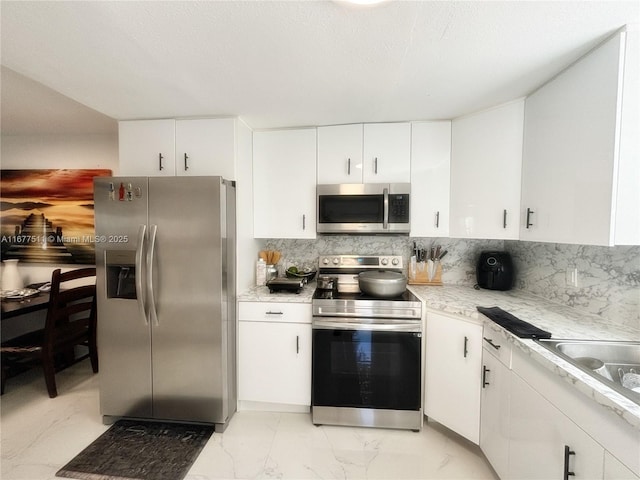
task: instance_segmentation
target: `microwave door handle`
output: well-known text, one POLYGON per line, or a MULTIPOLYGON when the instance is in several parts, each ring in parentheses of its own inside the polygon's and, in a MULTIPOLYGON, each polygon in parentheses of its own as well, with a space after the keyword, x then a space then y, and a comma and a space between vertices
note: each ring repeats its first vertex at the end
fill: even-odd
POLYGON ((383 191, 383 229, 388 229, 389 215, 389 192, 388 188, 384 188, 383 191))

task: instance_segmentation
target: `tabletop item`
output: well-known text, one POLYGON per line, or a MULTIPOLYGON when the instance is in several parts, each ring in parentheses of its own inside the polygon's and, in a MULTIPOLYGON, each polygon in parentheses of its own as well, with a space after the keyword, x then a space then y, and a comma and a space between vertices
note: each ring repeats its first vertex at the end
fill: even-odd
POLYGON ((20 288, 22 289, 10 290, 2 290, 0 293, 0 297, 4 300, 21 300, 35 296, 39 294, 38 290, 31 288, 20 288))
POLYGON ((360 290, 369 295, 380 298, 392 298, 401 295, 406 289, 407 279, 402 273, 382 270, 368 271, 359 273, 358 278, 360 290))
POLYGON ((305 283, 304 279, 298 278, 286 278, 278 277, 267 281, 266 285, 269 289, 270 293, 285 291, 297 293, 300 293, 305 283))
POLYGON ((281 258, 281 254, 279 251, 271 250, 263 250, 259 252, 259 257, 265 261, 267 265, 276 265, 281 258))
POLYGON ((18 264, 19 260, 15 259, 8 259, 3 261, 2 282, 2 291, 11 290, 18 290, 22 289, 24 285, 22 279, 18 270, 18 264))

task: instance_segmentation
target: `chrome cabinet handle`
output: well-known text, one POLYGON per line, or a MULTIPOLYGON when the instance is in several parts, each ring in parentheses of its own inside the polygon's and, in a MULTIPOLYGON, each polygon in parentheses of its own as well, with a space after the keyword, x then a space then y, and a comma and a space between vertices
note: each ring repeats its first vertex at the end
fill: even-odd
POLYGON ((160 171, 164 169, 164 167, 162 161, 164 157, 163 157, 162 153, 159 153, 158 158, 159 156, 159 169, 160 171))
POLYGON ((296 352, 298 355, 300 350, 299 345, 299 337, 297 334, 296 339, 296 352))
POLYGON ((502 347, 499 345, 494 344, 491 339, 484 337, 483 338, 484 340, 495 349, 498 350, 502 347))
POLYGON ((350 166, 351 162, 349 157, 348 159, 348 163, 347 167, 348 165, 347 172, 349 176, 351 173, 351 164, 350 166))
POLYGON ((569 476, 575 476, 575 473, 569 470, 569 460, 570 456, 575 455, 575 452, 571 450, 569 446, 565 444, 564 449, 564 465, 563 480, 568 480, 569 476))
POLYGON ((504 209, 503 214, 503 228, 506 229, 507 227, 507 211, 508 210, 504 209))
POLYGON ((379 158, 375 157, 374 162, 374 173, 377 174, 378 174, 378 159, 379 158))
POLYGON ((306 230, 306 216, 307 215, 303 214, 302 219, 302 226, 303 230, 306 230))
POLYGON ((468 337, 466 336, 464 337, 464 341, 463 354, 464 358, 467 358, 468 352, 468 337))
POLYGON ((529 208, 527 208, 526 221, 526 228, 529 229, 529 228, 534 225, 530 222, 530 216, 536 212, 533 211, 529 208))
POLYGON ((266 314, 269 315, 283 315, 283 312, 277 312, 267 311, 266 314))
POLYGON ((184 170, 187 171, 189 169, 188 162, 189 157, 188 156, 186 152, 184 155, 184 170))
POLYGON ((440 213, 441 212, 437 211, 435 217, 435 227, 438 228, 439 228, 439 221, 440 213))

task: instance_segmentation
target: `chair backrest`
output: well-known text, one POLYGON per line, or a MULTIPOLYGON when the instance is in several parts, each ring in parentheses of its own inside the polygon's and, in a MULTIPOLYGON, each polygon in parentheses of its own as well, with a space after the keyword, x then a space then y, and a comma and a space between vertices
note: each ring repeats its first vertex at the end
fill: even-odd
POLYGON ((63 273, 57 268, 52 274, 49 306, 45 326, 45 345, 52 348, 54 344, 77 335, 77 333, 88 329, 95 328, 96 318, 96 286, 94 280, 93 284, 77 286, 65 289, 63 283, 89 277, 96 277, 96 268, 82 268, 63 273))

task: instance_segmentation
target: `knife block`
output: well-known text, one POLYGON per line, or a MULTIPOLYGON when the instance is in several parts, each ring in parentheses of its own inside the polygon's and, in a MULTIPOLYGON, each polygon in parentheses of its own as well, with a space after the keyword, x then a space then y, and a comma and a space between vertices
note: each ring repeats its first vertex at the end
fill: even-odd
POLYGON ((435 269, 433 277, 429 279, 427 267, 427 262, 416 262, 415 270, 410 263, 409 270, 408 284, 413 285, 426 285, 439 286, 443 285, 442 280, 442 265, 438 260, 435 264, 435 269))

